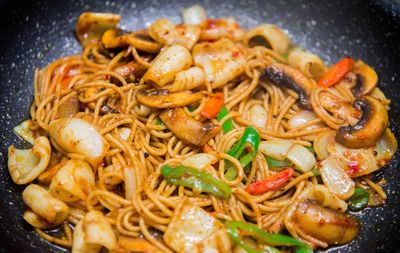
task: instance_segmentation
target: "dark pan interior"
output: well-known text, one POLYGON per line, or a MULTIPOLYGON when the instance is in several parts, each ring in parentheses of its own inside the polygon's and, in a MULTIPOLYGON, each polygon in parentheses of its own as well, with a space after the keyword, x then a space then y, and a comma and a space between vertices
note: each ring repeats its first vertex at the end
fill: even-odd
MULTIPOLYGON (((123 16, 121 24, 124 28, 133 30, 144 27, 159 17, 169 17, 175 22, 180 22, 180 10, 193 4, 196 1, 159 0, 135 1, 96 1, 84 0, 76 1, 54 0, 45 0, 29 1, 0 1, 0 121, 0 194, 0 249, 5 252, 64 252, 60 249, 40 239, 22 219, 23 205, 20 194, 23 188, 12 183, 7 170, 7 147, 14 142, 19 147, 27 147, 12 131, 13 127, 28 117, 28 110, 33 97, 33 76, 35 67, 43 67, 51 61, 70 54, 79 53, 81 49, 73 34, 76 19, 82 11, 106 11, 119 13, 123 16)), ((372 2, 368 1, 269 1, 244 0, 236 1, 209 0, 196 2, 204 6, 211 17, 235 16, 246 28, 263 22, 274 23, 288 30, 295 43, 316 53, 326 62, 331 63, 346 55, 356 58, 361 58, 374 67, 378 73, 380 80, 379 85, 392 101, 390 113, 390 127, 399 138, 400 92, 399 83, 400 49, 399 45, 400 3, 385 1, 372 2)), ((399 247, 398 242, 400 204, 400 173, 398 173, 399 154, 397 153, 392 162, 376 176, 385 179, 389 182, 385 189, 389 197, 385 206, 376 208, 369 208, 355 215, 360 217, 362 225, 361 233, 357 239, 347 246, 332 248, 328 252, 397 252, 399 247)))

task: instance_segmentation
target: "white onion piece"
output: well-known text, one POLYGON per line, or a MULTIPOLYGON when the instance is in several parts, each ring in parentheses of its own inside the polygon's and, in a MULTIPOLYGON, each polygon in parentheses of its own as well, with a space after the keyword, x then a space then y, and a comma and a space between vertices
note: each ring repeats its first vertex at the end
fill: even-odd
POLYGON ((194 5, 190 7, 183 10, 182 12, 183 20, 184 24, 198 25, 200 24, 207 19, 206 13, 204 9, 204 8, 199 5, 194 5))
POLYGON ((270 141, 264 141, 260 143, 259 148, 259 149, 262 153, 267 155, 274 159, 279 160, 281 161, 285 159, 289 151, 293 144, 291 141, 287 140, 272 140, 270 141))
POLYGON ((199 154, 195 154, 188 157, 181 162, 181 164, 185 166, 192 167, 196 168, 200 170, 203 170, 210 165, 213 164, 218 161, 218 158, 215 156, 211 154, 205 153, 197 153, 199 154))
POLYGON ((313 143, 313 146, 318 158, 322 160, 323 159, 327 158, 329 155, 329 153, 327 149, 328 143, 332 141, 334 137, 334 132, 332 131, 328 131, 330 132, 323 132, 317 136, 313 143))
POLYGON ((348 172, 351 177, 358 177, 364 175, 369 174, 379 169, 378 163, 373 153, 373 148, 359 149, 351 149, 344 146, 335 142, 333 142, 328 145, 328 149, 329 153, 333 155, 339 159, 343 164, 347 165, 346 172, 348 172), (350 172, 352 164, 356 165, 359 169, 355 171, 350 172))
POLYGON ((15 133, 24 140, 32 144, 33 146, 35 138, 33 131, 29 129, 29 127, 31 120, 25 120, 20 124, 14 127, 14 129, 13 129, 15 133))
POLYGON ((122 140, 123 139, 125 141, 127 141, 131 133, 131 129, 126 127, 120 127, 122 128, 118 128, 118 133, 122 140))
POLYGON ((355 188, 355 184, 353 180, 349 177, 343 168, 339 161, 333 158, 329 157, 320 163, 320 170, 322 179, 324 183, 328 188, 331 192, 341 199, 345 200, 349 198, 353 195, 355 188))
POLYGON ((383 166, 388 163, 396 152, 398 147, 398 144, 396 139, 394 135, 391 130, 387 128, 383 136, 377 141, 375 149, 376 153, 377 153, 376 158, 380 166, 383 166))
POLYGON ((290 149, 287 155, 287 158, 296 165, 297 169, 298 169, 304 173, 309 171, 312 170, 316 163, 316 160, 314 156, 308 149, 303 146, 296 144, 294 144, 290 149))
POLYGON ((267 112, 263 106, 259 104, 254 104, 256 105, 251 106, 250 111, 250 121, 252 124, 253 125, 261 128, 265 128, 265 126, 267 119, 267 112))
MULTIPOLYGON (((293 127, 296 127, 308 122, 312 120, 314 120, 318 118, 316 114, 314 112, 306 110, 301 110, 303 111, 300 111, 287 122, 293 127)), ((320 126, 318 125, 311 125, 304 128, 306 130, 317 128, 320 126)))

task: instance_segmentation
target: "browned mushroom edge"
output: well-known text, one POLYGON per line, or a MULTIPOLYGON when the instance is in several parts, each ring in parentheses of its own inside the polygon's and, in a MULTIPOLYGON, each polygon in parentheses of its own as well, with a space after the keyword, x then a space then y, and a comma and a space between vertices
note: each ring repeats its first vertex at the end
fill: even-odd
POLYGON ((370 96, 365 96, 361 98, 356 100, 353 105, 355 108, 362 111, 362 115, 359 121, 353 126, 340 127, 335 137, 337 142, 349 148, 364 148, 369 147, 375 145, 376 142, 383 134, 388 125, 388 114, 386 109, 382 103, 378 100, 370 96))
POLYGON ((162 45, 152 39, 148 34, 146 30, 141 30, 134 32, 129 32, 119 29, 109 29, 103 33, 102 38, 101 36, 101 41, 105 48, 112 48, 125 47, 129 45, 133 45, 137 49, 145 52, 152 53, 157 53, 161 50, 162 45))
POLYGON ((167 128, 179 139, 184 143, 194 145, 199 147, 204 145, 221 131, 221 127, 213 124, 211 122, 207 123, 203 123, 198 121, 186 114, 182 108, 167 109, 160 113, 160 118, 164 123, 167 128))
POLYGON ((357 76, 357 79, 356 86, 352 88, 352 93, 357 97, 365 95, 372 91, 376 86, 378 81, 378 76, 374 69, 362 61, 358 60, 352 72, 357 76))
MULTIPOLYGON (((129 63, 116 67, 113 71, 124 78, 128 83, 137 81, 143 76, 146 71, 146 68, 145 68, 141 65, 135 62, 129 62, 129 63)), ((115 78, 112 77, 110 81, 119 85, 120 81, 115 78)))
POLYGON ((311 110, 310 97, 311 92, 312 88, 312 84, 310 80, 299 71, 293 68, 283 64, 277 63, 273 63, 265 69, 260 76, 261 80, 270 82, 275 85, 283 87, 294 90, 299 96, 299 100, 300 106, 304 109, 311 110))
POLYGON ((139 102, 144 105, 155 108, 167 108, 180 107, 188 105, 197 101, 203 98, 204 94, 199 92, 194 93, 190 91, 183 91, 171 93, 170 91, 165 89, 151 90, 142 89, 137 92, 136 97, 139 102))

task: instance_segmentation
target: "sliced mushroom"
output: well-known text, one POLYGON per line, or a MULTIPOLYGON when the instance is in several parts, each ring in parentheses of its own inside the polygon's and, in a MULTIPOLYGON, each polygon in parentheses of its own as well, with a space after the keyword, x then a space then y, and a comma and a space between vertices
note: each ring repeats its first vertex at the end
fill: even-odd
POLYGON ((77 94, 72 96, 59 106, 58 111, 58 115, 57 113, 58 118, 70 118, 74 116, 79 110, 79 99, 77 94))
POLYGON ((245 39, 246 43, 251 47, 258 46, 262 46, 270 48, 280 54, 286 53, 290 46, 290 40, 287 34, 286 34, 278 27, 274 25, 268 24, 263 24, 252 29, 246 34, 245 39))
POLYGON ((386 109, 382 103, 378 100, 370 96, 365 96, 357 100, 353 103, 355 108, 363 111, 361 119, 353 126, 341 127, 338 131, 335 137, 336 141, 350 148, 363 148, 373 146, 376 142, 383 134, 388 124, 388 114, 386 109))
MULTIPOLYGON (((113 71, 124 78, 127 82, 131 83, 136 81, 142 77, 146 71, 146 68, 145 68, 141 65, 135 62, 131 62, 126 64, 116 67, 113 71)), ((118 80, 111 79, 115 83, 116 81, 119 82, 118 80)))
POLYGON ((299 71, 289 66, 283 64, 277 63, 271 63, 263 72, 260 77, 263 80, 268 81, 278 86, 282 86, 293 90, 299 94, 299 101, 302 108, 309 110, 311 109, 310 100, 310 96, 313 86, 312 82, 303 74, 299 71))
POLYGON ((284 222, 286 227, 292 236, 305 240, 314 246, 326 247, 329 245, 346 244, 352 240, 357 236, 359 229, 359 224, 356 219, 344 213, 348 204, 334 195, 324 185, 312 185, 307 188, 298 196, 293 204, 289 208, 284 218, 284 222))
POLYGON ((301 229, 309 235, 330 245, 341 244, 345 244, 353 240, 357 236, 359 229, 359 223, 352 217, 343 213, 338 212, 330 208, 325 207, 312 200, 306 200, 299 203, 298 207, 294 213, 293 220, 299 227, 301 229))
POLYGON ((175 75, 179 72, 183 70, 188 69, 192 64, 192 57, 190 53, 184 46, 178 45, 173 45, 163 50, 154 60, 151 67, 147 71, 143 77, 143 80, 145 83, 154 84, 160 87, 164 86, 175 79, 175 75))
POLYGON ((108 29, 115 28, 121 19, 120 15, 115 14, 111 13, 101 13, 85 12, 80 15, 76 27, 76 34, 82 45, 85 46, 91 43, 95 42, 100 39, 103 33, 108 29))
POLYGON ((378 81, 378 76, 374 69, 367 64, 361 60, 358 60, 356 63, 352 72, 357 75, 357 84, 352 90, 353 94, 358 97, 358 96, 362 96, 367 94, 371 92, 376 86, 378 81))
POLYGON ((133 46, 137 49, 145 52, 152 53, 157 53, 161 50, 162 45, 155 41, 151 38, 146 30, 140 30, 135 32, 127 33, 119 29, 110 29, 105 32, 101 38, 101 41, 104 47, 108 49, 113 48, 125 47, 129 45, 133 46))
POLYGON ((202 146, 209 142, 208 141, 219 133, 221 129, 220 126, 214 125, 211 123, 207 123, 205 124, 198 121, 187 115, 182 108, 173 108, 175 109, 164 110, 160 115, 161 119, 169 130, 176 135, 179 139, 185 143, 192 144, 196 146, 202 146))
POLYGON ((142 104, 150 107, 157 108, 166 108, 179 107, 184 106, 190 104, 199 100, 203 97, 203 93, 198 92, 194 93, 190 91, 183 91, 172 93, 168 90, 164 89, 158 90, 140 90, 136 95, 137 100, 142 104))

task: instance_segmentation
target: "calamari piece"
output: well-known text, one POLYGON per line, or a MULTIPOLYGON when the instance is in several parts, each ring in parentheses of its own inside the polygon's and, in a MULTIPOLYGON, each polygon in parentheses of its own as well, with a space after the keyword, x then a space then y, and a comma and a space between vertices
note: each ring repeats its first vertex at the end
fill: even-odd
POLYGON ((355 109, 350 102, 344 100, 340 98, 339 97, 327 92, 323 92, 320 94, 320 98, 321 104, 324 108, 335 116, 347 121, 350 125, 355 125, 360 117, 361 116, 361 112, 355 109))
POLYGON ((209 82, 212 88, 217 88, 222 86, 231 80, 243 73, 245 69, 246 63, 245 57, 238 47, 230 40, 226 38, 223 38, 215 42, 207 42, 198 44, 194 47, 192 52, 195 65, 200 67, 204 70, 206 81, 209 82))
POLYGON ((76 25, 76 34, 81 43, 84 47, 91 43, 97 42, 105 31, 112 28, 115 28, 119 22, 122 16, 116 14, 110 13, 103 13, 83 12, 79 17, 78 21, 76 25))
POLYGON ((171 45, 178 44, 183 46, 190 50, 195 44, 199 40, 201 30, 199 26, 195 25, 186 24, 182 24, 174 25, 170 20, 166 19, 159 19, 150 25, 148 30, 151 37, 156 41, 162 44, 167 45, 171 45))
POLYGON ((190 7, 183 10, 182 13, 184 24, 197 25, 199 25, 208 18, 205 11, 203 7, 199 5, 194 5, 190 7))
POLYGON ((326 69, 326 67, 323 61, 317 55, 299 48, 297 48, 289 52, 288 59, 289 66, 290 65, 298 69, 304 74, 308 77, 317 80, 319 80, 324 73, 326 69))
POLYGON ((73 202, 79 200, 85 201, 91 191, 93 191, 95 187, 95 179, 93 171, 89 164, 83 160, 71 159, 62 166, 58 171, 55 176, 52 180, 50 186, 50 191, 52 195, 65 202, 73 202))
POLYGON ((222 38, 227 38, 236 41, 243 39, 244 35, 244 31, 236 20, 232 16, 227 18, 213 19, 208 19, 202 22, 201 27, 202 28, 200 36, 200 41, 214 41, 218 40, 222 38))
POLYGON ((92 167, 96 168, 99 162, 102 160, 109 148, 109 144, 105 140, 93 126, 83 119, 75 118, 63 118, 51 122, 48 129, 51 139, 56 148, 65 153, 75 153, 83 155, 92 167))
POLYGON ((51 149, 49 141, 46 137, 43 136, 36 139, 32 149, 16 149, 12 144, 8 150, 8 169, 12 179, 14 183, 19 184, 26 184, 32 181, 38 177, 47 167, 49 163, 51 154, 51 149))
POLYGON ((180 72, 176 74, 174 82, 170 85, 163 87, 167 89, 172 92, 186 90, 190 90, 198 87, 204 84, 205 82, 205 77, 204 73, 202 69, 198 67, 192 67, 188 69, 181 71, 180 72))
POLYGON ((192 58, 188 50, 184 47, 180 45, 173 45, 161 51, 153 62, 152 65, 143 76, 143 80, 145 83, 154 84, 161 87, 171 82, 175 79, 175 75, 179 72, 183 70, 188 69, 192 64, 192 58))
POLYGON ((35 184, 30 184, 32 185, 27 186, 23 192, 22 195, 24 203, 27 205, 34 214, 29 212, 24 215, 25 220, 32 225, 39 228, 43 225, 45 227, 52 227, 56 226, 60 224, 65 220, 69 213, 69 207, 63 202, 54 197, 46 190, 40 186, 35 184), (36 214, 37 216, 33 215, 36 214))
POLYGON ((252 47, 259 46, 263 46, 271 49, 279 54, 282 54, 288 51, 291 43, 290 39, 287 34, 278 27, 278 26, 270 24, 263 24, 254 28, 247 32, 245 36, 245 40, 248 46, 252 47))
POLYGON ((104 247, 111 252, 116 248, 117 244, 116 237, 112 229, 110 223, 106 219, 102 213, 98 211, 89 211, 84 217, 75 227, 73 237, 72 253, 96 253, 100 252, 101 248, 104 247))
POLYGON ((213 217, 206 211, 190 202, 186 198, 179 208, 176 209, 173 217, 163 237, 166 244, 173 249, 178 252, 198 253, 203 252, 229 252, 231 247, 231 243, 229 238, 222 223, 213 217))

